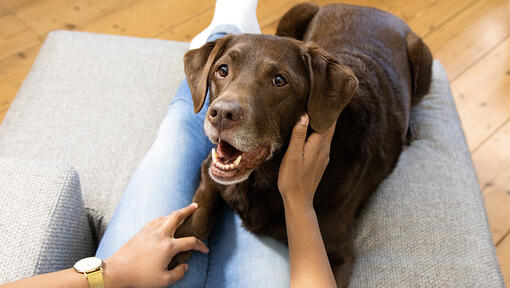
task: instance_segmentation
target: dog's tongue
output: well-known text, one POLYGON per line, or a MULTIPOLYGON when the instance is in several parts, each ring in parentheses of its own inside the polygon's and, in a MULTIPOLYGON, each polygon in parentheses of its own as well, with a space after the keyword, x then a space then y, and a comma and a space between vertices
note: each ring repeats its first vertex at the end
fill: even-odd
POLYGON ((232 161, 236 159, 242 152, 238 150, 234 147, 225 141, 221 140, 220 140, 218 144, 218 150, 217 148, 218 156, 219 158, 226 162, 232 161))

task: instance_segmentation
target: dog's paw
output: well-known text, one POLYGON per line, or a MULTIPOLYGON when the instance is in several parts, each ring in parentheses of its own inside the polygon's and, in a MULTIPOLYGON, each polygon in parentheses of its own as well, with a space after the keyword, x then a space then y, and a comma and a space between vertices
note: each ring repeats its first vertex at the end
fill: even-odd
POLYGON ((186 252, 181 252, 174 256, 168 266, 168 270, 170 270, 183 263, 187 263, 186 262, 191 256, 193 252, 191 251, 184 251, 186 252))

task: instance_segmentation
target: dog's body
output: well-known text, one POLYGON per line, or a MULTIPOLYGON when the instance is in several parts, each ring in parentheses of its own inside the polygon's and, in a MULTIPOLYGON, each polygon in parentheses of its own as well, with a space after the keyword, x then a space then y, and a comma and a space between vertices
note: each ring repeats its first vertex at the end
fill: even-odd
MULTIPOLYGON (((277 35, 290 37, 298 40, 264 35, 239 35, 187 53, 185 61, 186 71, 195 103, 195 111, 201 109, 208 86, 211 92, 211 111, 205 124, 206 133, 214 143, 218 143, 218 155, 214 150, 202 164, 202 179, 194 199, 199 205, 199 210, 180 227, 176 236, 194 235, 202 239, 206 238, 211 230, 218 205, 222 199, 240 215, 246 228, 256 234, 268 235, 286 242, 286 233, 283 204, 277 185, 279 166, 287 146, 291 130, 301 114, 308 112, 312 129, 322 132, 338 118, 330 152, 330 161, 315 195, 314 204, 325 246, 339 286, 347 285, 352 270, 353 254, 350 230, 357 211, 395 166, 408 137, 411 106, 428 91, 431 75, 432 58, 428 49, 404 22, 392 15, 376 9, 344 5, 331 5, 320 8, 311 4, 301 4, 288 11, 279 24, 277 35), (286 65, 289 71, 286 77, 299 80, 280 87, 281 78, 272 81, 279 88, 250 87, 250 81, 257 84, 264 81, 244 76, 235 63, 243 61, 237 52, 232 55, 232 49, 252 56, 249 58, 265 57, 269 66, 286 65), (240 114, 221 114, 224 110, 237 111, 214 103, 235 101, 240 114), (237 96, 243 93, 249 95, 279 93, 295 100, 282 100, 276 96, 243 97, 237 96), (238 139, 237 134, 250 138, 265 139, 250 145, 238 139), (215 63, 223 61, 232 67, 227 69, 217 66, 220 76, 214 71, 215 63), (241 43, 249 43, 252 50, 260 45, 265 54, 257 54, 241 43), (235 171, 231 169, 236 156, 241 154, 235 171), (258 151, 254 157, 246 151, 258 151), (225 117, 218 120, 218 112, 225 117), (220 138, 229 142, 222 144, 220 138)), ((245 64, 242 69, 251 69, 251 76, 256 69, 257 61, 251 66, 245 64)), ((183 260, 189 255, 180 255, 171 266, 183 260)))

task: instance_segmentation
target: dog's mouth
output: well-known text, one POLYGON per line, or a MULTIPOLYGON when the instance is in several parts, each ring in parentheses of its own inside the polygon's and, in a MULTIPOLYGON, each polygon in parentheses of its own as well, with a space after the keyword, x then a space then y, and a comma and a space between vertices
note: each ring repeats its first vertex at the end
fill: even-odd
POLYGON ((210 174, 213 179, 221 184, 228 185, 246 180, 251 172, 262 164, 266 159, 270 152, 270 145, 262 145, 251 151, 244 152, 239 150, 229 143, 221 139, 220 139, 216 148, 213 148, 211 153, 212 159, 209 170, 210 174))

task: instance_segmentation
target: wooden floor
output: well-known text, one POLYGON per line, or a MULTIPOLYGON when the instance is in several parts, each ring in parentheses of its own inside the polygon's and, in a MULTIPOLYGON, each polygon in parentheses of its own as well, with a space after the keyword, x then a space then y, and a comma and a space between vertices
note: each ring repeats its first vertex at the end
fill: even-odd
MULTIPOLYGON (((436 58, 442 61, 448 73, 459 112, 470 148, 487 209, 493 237, 506 282, 510 287, 510 79, 510 0, 426 0, 418 1, 396 0, 362 0, 342 2, 376 7, 394 13, 406 21, 428 44, 436 58)), ((212 17, 214 1, 198 0, 189 1, 175 0, 0 0, 0 123, 29 70, 48 32, 55 29, 62 29, 186 41, 206 27, 212 17)), ((274 33, 278 21, 284 12, 301 0, 260 0, 257 14, 263 33, 274 33)), ((313 1, 322 5, 335 1, 313 1)))

